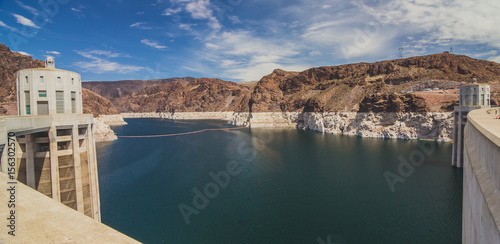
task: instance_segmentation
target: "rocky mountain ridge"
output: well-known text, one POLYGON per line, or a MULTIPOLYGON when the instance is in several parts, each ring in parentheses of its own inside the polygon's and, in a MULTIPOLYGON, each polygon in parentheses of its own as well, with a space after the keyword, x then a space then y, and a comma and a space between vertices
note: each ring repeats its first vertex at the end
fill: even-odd
MULTIPOLYGON (((314 68, 301 72, 288 72, 281 70, 276 70, 271 74, 261 79, 254 88, 250 102, 250 110, 254 112, 338 112, 342 111, 349 112, 359 111, 364 99, 379 94, 394 94, 393 99, 399 99, 403 101, 415 101, 415 97, 411 98, 407 94, 399 95, 403 92, 426 88, 450 88, 469 83, 475 78, 481 83, 498 83, 500 79, 500 64, 489 61, 474 59, 466 56, 444 53, 373 63, 363 63, 314 68)), ((426 110, 419 106, 414 106, 417 110, 412 112, 426 110)), ((389 106, 384 106, 389 110, 389 106)))
POLYGON ((240 85, 233 82, 207 78, 200 78, 193 81, 186 81, 178 80, 168 84, 152 86, 139 90, 128 95, 114 100, 113 101, 121 112, 207 112, 230 111, 248 111, 248 103, 251 91, 249 87, 240 85))
POLYGON ((133 92, 151 86, 156 85, 167 84, 176 81, 192 81, 196 79, 192 77, 183 77, 181 78, 155 79, 153 80, 132 80, 110 81, 88 81, 82 83, 82 87, 99 94, 104 97, 108 99, 112 99, 119 98, 132 93, 133 92))
MULTIPOLYGON (((445 91, 470 83, 474 77, 481 83, 497 84, 500 80, 500 64, 488 61, 475 59, 466 56, 444 53, 372 63, 362 63, 314 68, 299 72, 291 72, 277 69, 250 87, 232 82, 230 86, 246 95, 235 100, 231 100, 231 106, 226 105, 227 94, 222 94, 226 88, 209 85, 217 79, 199 79, 195 82, 205 82, 199 89, 198 83, 189 85, 192 81, 183 82, 179 81, 164 85, 152 86, 134 92, 117 99, 111 99, 113 103, 117 104, 120 112, 214 112, 232 109, 236 112, 450 112, 458 98, 456 91, 449 93, 445 91), (438 88, 441 92, 425 94, 420 91, 428 88, 438 88), (250 95, 245 94, 250 89, 250 95)), ((500 101, 500 94, 492 92, 492 102, 500 101)), ((500 86, 491 90, 500 91, 500 86)))

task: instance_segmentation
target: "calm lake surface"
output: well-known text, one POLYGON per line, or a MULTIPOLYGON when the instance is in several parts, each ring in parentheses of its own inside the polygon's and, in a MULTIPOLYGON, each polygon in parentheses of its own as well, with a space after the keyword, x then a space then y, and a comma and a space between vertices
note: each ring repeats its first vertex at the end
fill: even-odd
MULTIPOLYGON (((461 243, 462 191, 462 170, 451 167, 452 144, 429 142, 362 138, 290 129, 253 129, 245 128, 231 131, 210 131, 178 136, 154 138, 122 138, 110 143, 98 143, 97 153, 98 157, 102 222, 144 243, 365 243, 461 243), (387 171, 399 176, 398 167, 411 158, 415 162, 423 161, 422 165, 410 169, 402 167, 404 171, 397 179, 405 181, 395 183, 393 193, 386 179, 387 171), (184 216, 178 206, 183 206, 184 216)), ((176 121, 157 119, 127 119, 128 125, 115 128, 116 134, 129 136, 180 133, 207 129, 232 127, 221 121, 176 121)))

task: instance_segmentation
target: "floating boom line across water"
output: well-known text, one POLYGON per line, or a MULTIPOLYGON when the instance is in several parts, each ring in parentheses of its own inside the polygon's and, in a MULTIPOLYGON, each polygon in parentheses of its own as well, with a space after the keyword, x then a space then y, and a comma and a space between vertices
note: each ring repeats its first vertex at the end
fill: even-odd
POLYGON ((158 135, 154 135, 134 136, 116 136, 119 138, 149 138, 166 137, 177 136, 193 134, 200 133, 208 131, 223 131, 236 130, 245 128, 249 128, 247 127, 236 127, 232 128, 222 128, 206 129, 195 131, 180 133, 168 134, 158 135))

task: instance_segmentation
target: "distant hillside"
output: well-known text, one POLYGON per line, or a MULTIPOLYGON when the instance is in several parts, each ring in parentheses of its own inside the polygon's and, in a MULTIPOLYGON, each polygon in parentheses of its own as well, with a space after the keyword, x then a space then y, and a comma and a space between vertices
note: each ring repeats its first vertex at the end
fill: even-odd
POLYGON ((488 61, 475 59, 466 56, 444 53, 373 63, 362 63, 314 68, 300 72, 289 72, 277 69, 271 74, 264 77, 256 83, 230 83, 215 79, 198 79, 190 82, 178 81, 165 85, 150 86, 117 99, 112 99, 121 112, 164 112, 181 111, 186 112, 197 111, 201 112, 222 111, 279 112, 337 112, 341 111, 352 112, 433 112, 452 111, 458 100, 457 87, 470 83, 474 77, 481 83, 492 84, 492 105, 498 104, 500 100, 500 86, 495 84, 500 81, 500 64, 488 61), (239 95, 228 96, 230 90, 237 90, 239 95), (424 92, 425 88, 436 88, 440 91, 424 92))
POLYGON ((97 81, 83 82, 81 86, 99 94, 104 97, 108 99, 112 99, 119 98, 123 96, 127 95, 133 92, 150 86, 163 84, 167 84, 177 80, 186 81, 192 81, 196 78, 188 77, 181 78, 158 79, 154 80, 134 80, 112 81, 97 81))
MULTIPOLYGON (((0 43, 0 116, 11 115, 17 115, 16 94, 16 84, 15 77, 18 70, 30 68, 37 68, 44 67, 44 62, 12 51, 7 47, 0 43)), ((83 89, 83 103, 84 113, 91 113, 95 116, 102 114, 115 114, 119 112, 116 108, 108 99, 104 98, 99 95, 85 89, 83 89)))
POLYGON ((248 87, 253 89, 258 82, 259 81, 242 81, 238 82, 238 84, 248 86, 248 87))
POLYGON ((201 78, 190 82, 178 80, 168 84, 151 86, 114 100, 114 102, 121 112, 206 112, 229 111, 248 111, 248 103, 251 91, 249 87, 240 85, 233 82, 217 79, 201 78))
POLYGON ((253 90, 250 102, 250 110, 254 112, 282 112, 303 111, 307 112, 348 111, 364 111, 379 110, 384 107, 389 111, 403 111, 410 110, 427 111, 426 104, 421 102, 422 98, 412 94, 400 94, 404 91, 417 91, 426 88, 453 88, 471 82, 472 78, 477 78, 479 83, 498 83, 500 79, 500 64, 488 61, 475 59, 465 56, 444 53, 373 63, 363 63, 315 68, 300 72, 289 72, 278 70, 260 80, 253 90), (405 103, 412 103, 407 106, 390 106, 391 101, 401 101, 405 103), (394 93, 391 97, 377 96, 377 95, 394 93), (376 107, 369 105, 379 103, 376 107))
POLYGON ((100 115, 106 115, 119 114, 118 110, 112 102, 96 93, 82 87, 83 110, 83 114, 93 114, 95 118, 100 115))

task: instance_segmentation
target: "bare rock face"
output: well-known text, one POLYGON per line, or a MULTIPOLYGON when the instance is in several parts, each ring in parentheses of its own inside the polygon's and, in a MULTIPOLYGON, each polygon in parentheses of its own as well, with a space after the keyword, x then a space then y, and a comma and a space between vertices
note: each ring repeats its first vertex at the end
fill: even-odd
POLYGON ((472 78, 477 78, 480 83, 495 83, 500 81, 500 64, 488 61, 470 58, 466 56, 444 53, 410 58, 372 63, 363 63, 326 67, 313 68, 302 72, 289 72, 278 70, 260 80, 254 88, 250 102, 250 112, 348 112, 380 110, 386 108, 393 112, 419 112, 428 110, 417 95, 389 96, 388 94, 406 91, 417 91, 428 87, 443 88, 457 86, 471 82, 472 78), (374 104, 383 100, 389 104, 374 104))
POLYGON ((115 103, 121 112, 135 112, 139 113, 152 112, 217 112, 240 111, 248 111, 248 103, 250 95, 250 87, 239 85, 236 83, 217 79, 201 78, 190 82, 182 81, 175 81, 169 84, 152 86, 135 92, 131 94, 115 100, 115 103))
POLYGON ((118 110, 111 101, 95 93, 84 88, 82 88, 83 110, 83 114, 93 114, 94 118, 100 115, 107 115, 118 114, 118 110))
POLYGON ((280 113, 264 112, 262 113, 235 113, 229 123, 238 126, 265 127, 296 127, 301 129, 317 131, 324 133, 340 134, 364 137, 396 139, 423 139, 434 140, 444 142, 451 142, 453 134, 453 113, 375 113, 353 112, 329 112, 325 113, 313 112, 288 112, 280 113))
POLYGON ((429 112, 424 99, 417 96, 413 94, 405 94, 401 95, 395 94, 379 94, 365 97, 359 106, 359 112, 429 112))
POLYGON ((111 127, 103 121, 98 118, 94 118, 94 136, 96 141, 99 142, 108 141, 112 141, 118 139, 111 127))
POLYGON ((143 89, 147 87, 155 85, 166 84, 176 81, 192 81, 196 78, 188 77, 183 77, 181 78, 155 79, 156 80, 132 80, 112 81, 114 82, 106 81, 91 81, 82 83, 82 87, 92 91, 106 98, 111 100, 125 96, 130 94, 138 90, 143 89))
MULTIPOLYGON (((6 46, 0 43, 0 103, 11 102, 16 102, 16 82, 15 80, 17 71, 22 69, 33 68, 37 68, 44 67, 44 62, 32 58, 12 51, 6 46)), ((0 110, 0 116, 2 113, 0 110)))

